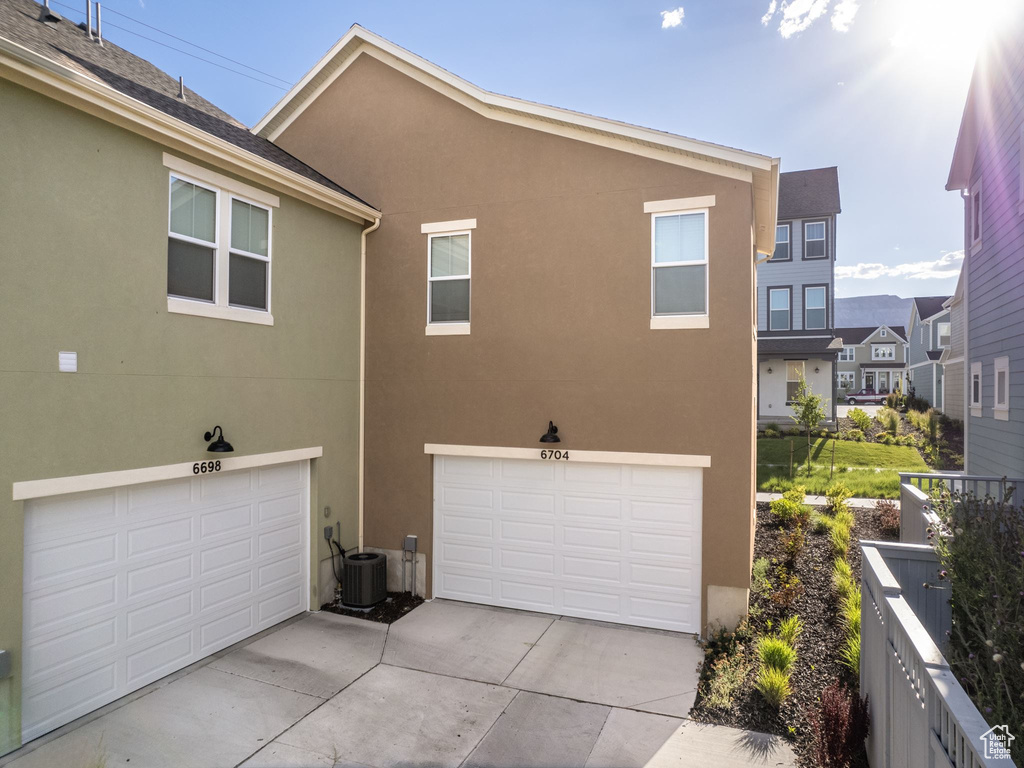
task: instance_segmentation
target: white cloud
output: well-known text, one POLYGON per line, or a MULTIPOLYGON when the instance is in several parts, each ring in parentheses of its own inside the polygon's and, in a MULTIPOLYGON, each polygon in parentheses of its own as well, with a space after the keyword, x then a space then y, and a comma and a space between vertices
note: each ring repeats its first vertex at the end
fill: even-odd
POLYGON ((671 10, 661 11, 662 21, 662 28, 665 29, 676 27, 682 24, 684 17, 684 8, 681 6, 671 10))
POLYGON ((778 7, 777 0, 771 0, 770 4, 766 13, 761 19, 762 25, 767 26, 772 19, 775 15, 778 7))
POLYGON ((783 38, 787 39, 797 33, 804 31, 819 18, 825 14, 828 8, 830 0, 792 0, 788 3, 784 0, 781 7, 782 18, 780 22, 779 31, 783 38))
POLYGON ((859 0, 839 0, 833 10, 831 18, 831 25, 834 30, 840 32, 847 32, 851 26, 859 9, 859 0))
POLYGON ((939 279, 958 277, 964 256, 964 251, 943 251, 938 260, 911 262, 894 265, 886 265, 879 263, 862 263, 851 266, 836 266, 834 275, 839 279, 859 279, 872 280, 886 277, 912 279, 939 279))

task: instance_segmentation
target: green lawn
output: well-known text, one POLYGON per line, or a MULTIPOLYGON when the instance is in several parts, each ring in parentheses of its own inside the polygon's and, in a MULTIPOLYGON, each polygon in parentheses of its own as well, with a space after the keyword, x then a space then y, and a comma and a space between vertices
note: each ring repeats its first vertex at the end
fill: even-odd
POLYGON ((929 469, 916 449, 908 446, 889 446, 867 442, 835 441, 835 474, 830 478, 833 440, 817 439, 812 442, 811 453, 812 470, 809 476, 806 469, 806 438, 786 438, 780 439, 758 439, 757 444, 757 485, 759 491, 783 491, 795 485, 803 485, 809 494, 822 494, 833 481, 840 480, 848 486, 855 496, 874 498, 899 498, 899 472, 928 472, 929 469), (789 477, 790 441, 795 446, 794 477, 789 477))

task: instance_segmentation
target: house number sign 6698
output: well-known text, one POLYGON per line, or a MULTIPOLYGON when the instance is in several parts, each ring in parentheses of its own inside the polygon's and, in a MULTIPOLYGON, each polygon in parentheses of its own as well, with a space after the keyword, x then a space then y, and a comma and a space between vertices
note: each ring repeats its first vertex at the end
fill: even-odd
POLYGON ((204 461, 195 463, 192 468, 193 474, 196 474, 218 472, 221 470, 221 463, 220 459, 215 461, 204 461))
POLYGON ((557 450, 545 449, 540 451, 540 458, 546 460, 569 460, 569 450, 557 450))

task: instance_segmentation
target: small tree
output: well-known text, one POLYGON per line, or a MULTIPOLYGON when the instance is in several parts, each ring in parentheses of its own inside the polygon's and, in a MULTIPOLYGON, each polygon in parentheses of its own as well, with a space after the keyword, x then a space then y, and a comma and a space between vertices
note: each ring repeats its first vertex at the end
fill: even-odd
POLYGON ((807 441, 807 470, 809 475, 811 470, 811 433, 826 416, 825 408, 827 404, 827 399, 819 395, 815 395, 807 384, 805 379, 801 376, 799 380, 796 396, 792 408, 794 413, 791 417, 796 424, 804 429, 807 441))

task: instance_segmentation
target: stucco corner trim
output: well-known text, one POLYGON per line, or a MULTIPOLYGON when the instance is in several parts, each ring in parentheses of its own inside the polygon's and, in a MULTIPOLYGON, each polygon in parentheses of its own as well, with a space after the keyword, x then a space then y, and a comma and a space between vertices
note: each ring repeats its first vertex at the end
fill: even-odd
POLYGON ((470 335, 470 323, 440 323, 438 324, 428 324, 425 328, 425 335, 432 336, 470 335))
POLYGON ((454 220, 450 221, 426 223, 421 225, 421 234, 433 234, 458 231, 471 230, 477 228, 477 219, 472 219, 454 220))
POLYGON ((312 447, 244 456, 220 457, 205 453, 194 460, 182 463, 83 475, 18 482, 13 483, 13 500, 17 501, 87 491, 99 490, 188 477, 196 474, 194 467, 197 462, 219 460, 222 472, 286 463, 323 457, 323 446, 312 447))
POLYGON ((651 330, 670 329, 709 329, 709 316, 705 315, 681 315, 679 316, 656 316, 651 318, 650 323, 651 330))
MULTIPOLYGON (((709 468, 711 464, 711 457, 707 455, 698 455, 578 450, 561 444, 557 449, 571 454, 569 461, 582 463, 622 464, 652 466, 663 466, 709 468)), ((526 448, 512 447, 440 444, 426 443, 424 447, 424 454, 437 455, 530 460, 543 460, 540 455, 542 451, 554 450, 549 447, 526 448)))
POLYGON ((274 318, 270 313, 257 310, 251 310, 220 306, 203 302, 167 297, 167 309, 169 313, 193 315, 208 318, 219 319, 270 326, 274 326, 274 318))
POLYGON ((687 210, 714 207, 716 203, 716 196, 713 195, 654 201, 648 201, 644 203, 644 213, 656 213, 687 210))

